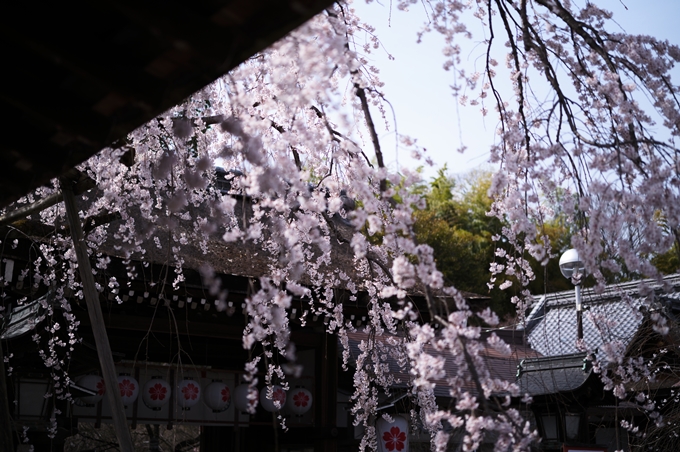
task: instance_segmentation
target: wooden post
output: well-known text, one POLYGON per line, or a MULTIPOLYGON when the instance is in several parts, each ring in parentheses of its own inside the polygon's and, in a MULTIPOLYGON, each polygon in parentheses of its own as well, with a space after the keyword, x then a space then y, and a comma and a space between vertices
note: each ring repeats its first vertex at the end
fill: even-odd
POLYGON ((118 383, 113 359, 99 300, 99 295, 96 289, 89 257, 85 245, 79 216, 76 209, 75 200, 70 181, 61 179, 60 183, 65 205, 67 217, 73 241, 83 288, 83 292, 92 326, 93 333, 102 372, 106 387, 106 395, 110 405, 114 427, 119 444, 121 452, 134 452, 133 445, 118 387, 118 383))
POLYGON ((317 386, 315 402, 317 425, 323 433, 321 438, 315 442, 314 451, 337 452, 337 380, 338 376, 337 361, 337 337, 324 331, 321 345, 316 352, 316 382, 317 386))
POLYGON ((4 358, 4 354, 2 346, 2 341, 0 338, 0 412, 5 420, 0 422, 0 450, 12 451, 14 450, 13 441, 12 420, 10 413, 5 374, 4 358))

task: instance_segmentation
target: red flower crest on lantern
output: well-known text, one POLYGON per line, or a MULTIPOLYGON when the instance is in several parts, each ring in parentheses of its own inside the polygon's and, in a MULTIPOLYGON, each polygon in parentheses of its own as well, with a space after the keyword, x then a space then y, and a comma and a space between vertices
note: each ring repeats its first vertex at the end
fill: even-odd
POLYGON ((190 383, 185 386, 181 390, 186 400, 195 400, 198 396, 199 390, 197 386, 191 383, 190 383))
POLYGON ((306 393, 302 392, 297 392, 293 397, 293 399, 295 406, 300 407, 306 407, 308 404, 310 399, 308 395, 306 393))
POLYGON ((167 392, 167 388, 163 385, 160 383, 156 383, 156 384, 149 388, 149 392, 151 400, 161 400, 165 399, 167 392))
POLYGON ((121 397, 130 397, 132 396, 135 389, 135 384, 128 379, 123 379, 119 384, 120 393, 121 397))
POLYGON ((285 403, 286 397, 285 391, 281 388, 277 388, 273 393, 273 398, 271 399, 275 402, 280 402, 278 403, 282 405, 285 403))
POLYGON ((230 398, 230 393, 229 388, 225 386, 221 391, 221 397, 223 402, 227 402, 230 398))
POLYGON ((382 438, 385 443, 385 447, 390 451, 400 451, 404 448, 404 444, 406 440, 406 434, 400 430, 398 426, 393 426, 390 431, 384 433, 382 438))
POLYGON ((105 392, 105 383, 103 379, 96 384, 97 394, 99 395, 103 395, 105 392))

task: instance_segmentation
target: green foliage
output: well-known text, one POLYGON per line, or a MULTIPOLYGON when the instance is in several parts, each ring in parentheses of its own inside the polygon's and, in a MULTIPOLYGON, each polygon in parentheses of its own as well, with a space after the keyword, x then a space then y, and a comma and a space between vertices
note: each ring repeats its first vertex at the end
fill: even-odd
POLYGON ((487 195, 491 182, 492 173, 481 171, 473 172, 460 179, 456 180, 447 175, 447 168, 443 167, 424 192, 427 208, 416 212, 415 230, 418 241, 432 246, 437 264, 448 283, 462 290, 490 297, 490 306, 500 315, 505 316, 512 313, 514 308, 509 302, 508 294, 497 289, 490 290, 487 284, 490 278, 489 265, 494 259, 495 244, 491 238, 495 235, 500 234, 502 225, 498 219, 486 215, 491 207, 492 199, 487 195))
POLYGON ((488 269, 489 257, 493 254, 490 246, 491 242, 487 237, 481 236, 465 230, 453 227, 445 220, 439 217, 436 212, 425 210, 417 212, 416 234, 419 241, 428 244, 433 247, 438 266, 448 280, 459 289, 481 293, 485 293, 485 284, 488 279, 488 269))
MULTIPOLYGON (((517 285, 503 292, 497 288, 503 282, 500 276, 491 290, 488 284, 491 276, 489 266, 496 259, 495 252, 497 247, 506 248, 503 240, 494 243, 492 236, 501 236, 503 224, 498 218, 487 215, 492 205, 492 199, 487 195, 493 178, 491 172, 477 171, 456 179, 448 175, 446 166, 441 168, 430 184, 418 187, 417 191, 426 201, 426 208, 416 212, 415 230, 418 241, 432 246, 437 264, 448 283, 462 290, 490 297, 489 305, 502 317, 512 316, 515 307, 509 301, 517 285)), ((528 289, 535 295, 573 289, 570 281, 562 276, 558 265, 560 254, 571 247, 571 237, 575 231, 587 226, 587 220, 556 208, 567 195, 559 190, 545 196, 546 212, 551 212, 552 217, 543 218, 537 235, 548 241, 553 254, 541 263, 525 252, 522 257, 528 260, 536 278, 529 283, 528 289)), ((680 268, 680 253, 677 240, 675 245, 666 253, 648 257, 654 266, 665 274, 676 273, 680 268)), ((631 274, 621 262, 623 269, 615 274, 604 273, 605 278, 611 283, 634 279, 642 276, 631 274)), ((585 287, 594 284, 594 278, 590 277, 584 281, 585 287)), ((663 217, 653 219, 665 227, 663 217)), ((605 245, 602 260, 608 256, 605 245)), ((675 233, 671 228, 666 228, 668 234, 675 233)), ((510 254, 514 251, 508 247, 505 251, 510 254)))
POLYGON ((670 250, 665 253, 652 257, 652 264, 661 272, 666 275, 676 273, 680 270, 680 255, 677 240, 674 245, 670 250))
POLYGON ((673 246, 666 252, 652 256, 651 261, 654 266, 662 273, 666 275, 679 272, 680 270, 680 231, 671 224, 668 220, 669 219, 658 211, 654 218, 658 225, 661 226, 665 234, 674 238, 673 246))
MULTIPOLYGON (((462 290, 489 297, 489 304, 501 318, 513 316, 515 307, 510 302, 514 287, 503 292, 498 287, 503 281, 500 276, 491 290, 489 264, 496 259, 495 252, 498 247, 505 248, 503 240, 494 243, 492 236, 501 236, 503 224, 498 218, 486 214, 491 210, 492 200, 488 194, 493 175, 487 171, 475 171, 455 180, 447 175, 447 168, 441 168, 428 187, 420 188, 428 206, 423 210, 416 212, 415 230, 418 241, 432 246, 438 266, 449 283, 462 290)), ((538 262, 526 253, 523 257, 528 259, 536 276, 529 286, 530 291, 536 294, 572 289, 570 282, 561 275, 558 264, 559 254, 544 262, 538 262)), ((547 239, 556 254, 570 247, 570 224, 565 213, 556 212, 554 218, 544 221, 539 235, 547 239)), ((513 252, 507 247, 506 252, 513 252)))
POLYGON ((438 176, 434 178, 426 192, 425 195, 427 202, 428 210, 436 210, 449 203, 453 198, 453 189, 456 183, 446 174, 447 168, 446 164, 444 167, 438 170, 438 176))

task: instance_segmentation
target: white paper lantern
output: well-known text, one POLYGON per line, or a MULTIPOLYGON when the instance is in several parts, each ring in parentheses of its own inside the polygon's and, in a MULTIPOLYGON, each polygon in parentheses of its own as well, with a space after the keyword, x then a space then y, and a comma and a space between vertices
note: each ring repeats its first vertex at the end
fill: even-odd
POLYGON ((229 388, 225 383, 219 380, 215 380, 206 386, 203 397, 204 399, 204 403, 215 413, 223 412, 228 409, 231 403, 231 396, 229 388))
POLYGON ((406 419, 400 416, 392 416, 393 420, 391 423, 380 417, 376 422, 376 426, 379 452, 409 452, 408 431, 408 423, 406 419))
POLYGON ((233 395, 235 407, 242 412, 248 412, 249 407, 253 407, 257 402, 257 393, 254 389, 254 397, 250 399, 248 398, 249 392, 249 384, 241 384, 234 389, 234 393, 233 395))
POLYGON ((272 389, 273 389, 272 397, 271 399, 267 397, 267 391, 268 387, 266 385, 260 392, 260 403, 265 410, 271 412, 278 411, 285 405, 286 401, 286 393, 283 388, 275 384, 272 389), (278 406, 274 403, 277 402, 278 406))
POLYGON ((313 399, 312 393, 305 388, 299 387, 291 391, 287 396, 286 406, 294 415, 301 416, 310 410, 312 405, 313 399))
POLYGON ((164 380, 161 377, 155 376, 144 385, 142 392, 142 400, 147 407, 155 411, 159 410, 168 403, 171 395, 171 386, 164 380))
POLYGON ((121 398, 123 405, 128 406, 135 402, 138 397, 140 388, 138 382, 135 378, 130 376, 126 374, 119 375, 117 380, 121 398))
POLYGON ((177 386, 177 397, 178 405, 184 410, 188 410, 197 404, 201 399, 201 388, 198 382, 197 382, 191 378, 184 378, 177 386))
POLYGON ((97 394, 91 395, 76 397, 76 404, 83 406, 93 406, 103 399, 106 389, 104 379, 98 375, 84 375, 75 382, 79 386, 94 392, 97 394))

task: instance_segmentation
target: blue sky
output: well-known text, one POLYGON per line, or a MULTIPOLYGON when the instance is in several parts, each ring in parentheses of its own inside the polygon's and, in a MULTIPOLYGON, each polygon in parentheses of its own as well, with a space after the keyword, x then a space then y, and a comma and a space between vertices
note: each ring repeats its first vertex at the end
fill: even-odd
MULTIPOLYGON (((422 4, 414 4, 408 14, 393 8, 391 16, 389 0, 367 4, 362 0, 355 0, 354 6, 361 18, 375 26, 385 49, 395 58, 391 61, 383 50, 371 56, 373 62, 381 71, 381 79, 386 85, 383 90, 395 111, 398 132, 415 138, 420 146, 425 147, 437 166, 424 172, 427 178, 434 176, 437 168, 447 163, 450 173, 464 173, 476 168, 492 168, 487 163, 489 145, 493 142, 496 120, 491 114, 483 118, 478 107, 458 106, 449 87, 455 84, 454 74, 443 70, 442 41, 435 33, 426 34, 421 44, 416 43, 416 33, 427 19, 422 4), (462 144, 469 149, 463 155, 456 151, 462 144)), ((649 34, 680 45, 680 0, 601 0, 594 2, 613 12, 615 21, 628 33, 649 34)), ((409 151, 396 149, 393 124, 390 132, 381 132, 381 139, 386 160, 395 169, 397 160, 401 166, 417 167, 423 163, 410 159, 409 151)), ((473 70, 476 64, 481 69, 480 63, 475 60, 483 49, 463 40, 461 44, 468 73, 473 70)))

